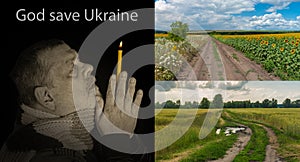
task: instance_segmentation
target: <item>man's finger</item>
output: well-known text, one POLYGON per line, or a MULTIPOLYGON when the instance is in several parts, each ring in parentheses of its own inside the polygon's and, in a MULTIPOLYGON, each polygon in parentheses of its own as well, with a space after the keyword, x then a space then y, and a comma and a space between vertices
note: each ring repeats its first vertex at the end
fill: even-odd
POLYGON ((143 95, 143 91, 142 90, 138 90, 136 96, 135 100, 132 106, 132 110, 131 110, 133 115, 137 117, 140 106, 142 99, 143 95))
POLYGON ((117 86, 116 97, 116 104, 118 108, 118 109, 122 110, 124 105, 125 91, 127 76, 127 72, 123 71, 124 72, 121 72, 119 77, 118 78, 117 86))
POLYGON ((95 113, 95 119, 97 126, 99 123, 101 113, 102 114, 104 103, 102 98, 99 98, 97 101, 95 113))
POLYGON ((128 87, 125 99, 125 112, 130 114, 132 105, 134 93, 135 91, 136 79, 134 78, 130 78, 128 83, 128 87))
POLYGON ((115 94, 116 79, 116 75, 113 74, 110 78, 108 87, 107 91, 106 100, 106 106, 104 107, 109 107, 114 106, 115 94))

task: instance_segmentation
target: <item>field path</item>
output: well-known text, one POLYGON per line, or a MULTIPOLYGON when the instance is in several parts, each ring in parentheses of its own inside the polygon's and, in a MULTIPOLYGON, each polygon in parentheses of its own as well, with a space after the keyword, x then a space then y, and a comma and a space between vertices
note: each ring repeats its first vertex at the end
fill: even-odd
POLYGON ((267 134, 269 138, 269 143, 266 148, 266 153, 265 162, 283 162, 276 152, 276 148, 280 147, 279 146, 279 145, 277 141, 277 137, 272 129, 260 124, 256 124, 264 128, 267 132, 267 134))
MULTIPOLYGON (((191 74, 194 73, 196 74, 196 80, 257 80, 280 80, 280 78, 273 75, 267 72, 262 66, 251 60, 246 57, 242 52, 238 51, 231 47, 227 45, 220 42, 212 37, 208 36, 207 38, 206 45, 202 46, 198 56, 197 57, 197 62, 192 62, 193 66, 193 72, 191 72, 191 68, 183 68, 179 75, 178 80, 195 80, 195 76, 193 79, 191 74)), ((194 41, 190 43, 195 43, 194 41)))
POLYGON ((222 158, 216 160, 208 161, 211 162, 229 162, 233 161, 236 156, 238 155, 241 150, 243 150, 248 143, 250 139, 252 134, 252 130, 250 128, 240 124, 237 124, 244 127, 246 127, 246 130, 243 132, 239 132, 239 135, 237 141, 235 142, 231 148, 226 151, 226 155, 222 158))
MULTIPOLYGON (((276 149, 279 147, 279 145, 277 141, 277 137, 273 130, 270 128, 262 124, 257 124, 258 123, 250 122, 250 123, 255 124, 265 129, 267 133, 267 135, 269 139, 269 144, 266 146, 266 156, 265 156, 265 159, 264 162, 285 162, 279 157, 279 155, 276 153, 276 149)), ((229 161, 227 161, 227 159, 224 159, 226 156, 230 156, 231 153, 229 153, 229 155, 226 155, 223 159, 224 159, 223 161, 222 160, 221 161, 214 161, 214 162, 228 162, 233 160, 235 156, 238 155, 237 154, 234 156, 233 159, 230 160, 229 161)), ((230 114, 227 113, 227 112, 225 112, 226 116, 227 116, 231 118, 230 114)), ((249 140, 251 139, 249 138, 249 140)))
POLYGON ((233 48, 214 39, 214 41, 217 45, 220 52, 220 54, 224 62, 225 69, 227 76, 227 80, 280 80, 279 77, 275 77, 275 76, 269 73, 260 65, 246 57, 242 52, 238 51, 233 48))

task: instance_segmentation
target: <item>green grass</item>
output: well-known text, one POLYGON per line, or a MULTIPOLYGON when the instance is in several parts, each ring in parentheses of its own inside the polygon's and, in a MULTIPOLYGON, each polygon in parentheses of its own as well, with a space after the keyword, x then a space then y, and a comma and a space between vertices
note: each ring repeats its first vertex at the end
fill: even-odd
POLYGON ((230 121, 237 122, 248 126, 252 131, 252 135, 249 142, 248 143, 244 149, 238 154, 234 160, 234 162, 239 162, 258 161, 264 161, 265 157, 265 149, 268 144, 268 140, 267 132, 261 127, 255 124, 251 123, 248 122, 239 117, 239 114, 236 114, 229 111, 225 111, 229 114, 230 114, 230 119, 228 115, 223 115, 224 118, 230 121))
MULTIPOLYGON (((181 138, 171 145, 162 150, 158 151, 155 154, 157 162, 160 160, 173 159, 176 154, 184 152, 189 150, 189 155, 182 160, 197 161, 205 159, 217 159, 223 157, 225 154, 227 149, 230 148, 237 138, 237 135, 234 135, 227 137, 223 134, 217 135, 215 134, 216 128, 227 126, 234 126, 235 124, 225 121, 222 119, 218 122, 216 126, 206 138, 199 140, 199 132, 204 120, 207 110, 205 109, 199 109, 197 113, 196 117, 191 126, 188 130, 181 138), (198 148, 200 149, 193 149, 198 148)), ((156 130, 162 129, 170 123, 174 118, 178 110, 172 109, 163 110, 156 116, 155 121, 156 125, 155 126, 156 130)))
POLYGON ((265 149, 268 144, 268 137, 266 131, 261 127, 254 124, 248 124, 248 125, 252 131, 253 135, 252 135, 250 140, 245 148, 238 154, 234 160, 234 162, 238 162, 259 161, 263 161, 265 158, 265 149))
MULTIPOLYGON (((300 125, 300 109, 252 109, 225 109, 217 124, 210 134, 205 138, 201 140, 198 138, 200 129, 203 123, 207 110, 203 109, 199 109, 193 123, 187 132, 177 141, 165 149, 156 152, 156 161, 167 159, 172 159, 177 155, 183 152, 189 152, 181 161, 204 161, 216 159, 223 157, 225 153, 232 145, 236 140, 237 136, 235 135, 226 137, 224 134, 216 135, 215 132, 217 128, 237 125, 234 123, 240 123, 249 126, 252 130, 252 135, 250 140, 243 150, 237 155, 234 161, 242 162, 255 161, 264 161, 265 157, 265 149, 269 142, 269 141, 266 131, 262 127, 256 124, 262 124, 270 128, 275 132, 279 146, 276 152, 288 162, 296 162, 300 161, 300 148, 299 129, 298 125, 300 125)), ((156 117, 156 130, 162 129, 168 125, 174 118, 178 110, 174 109, 164 109, 156 117)))
POLYGON ((216 60, 217 61, 221 61, 221 59, 219 54, 217 50, 217 46, 216 46, 215 42, 212 42, 213 46, 213 53, 216 60))
POLYGON ((229 109, 231 113, 233 113, 237 115, 241 118, 250 122, 262 124, 272 129, 277 137, 277 142, 279 143, 279 147, 277 151, 284 160, 288 162, 296 162, 300 161, 300 126, 299 128, 300 122, 300 109, 292 108, 272 108, 268 109, 264 108, 265 109, 229 109))
POLYGON ((211 160, 215 160, 220 158, 224 156, 225 155, 227 150, 232 147, 237 138, 237 135, 232 135, 227 137, 224 135, 220 135, 219 139, 211 142, 206 143, 201 149, 197 150, 188 157, 180 161, 185 162, 189 162, 193 161, 195 162, 211 160))
POLYGON ((236 53, 232 53, 232 57, 239 62, 239 58, 238 58, 236 53))

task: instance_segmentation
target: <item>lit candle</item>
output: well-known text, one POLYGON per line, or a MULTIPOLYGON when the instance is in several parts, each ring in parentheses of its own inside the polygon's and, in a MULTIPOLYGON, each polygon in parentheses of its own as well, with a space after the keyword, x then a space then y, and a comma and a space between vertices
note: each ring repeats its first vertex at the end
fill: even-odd
POLYGON ((118 54, 118 58, 117 73, 117 79, 119 75, 121 73, 122 65, 122 48, 121 50, 122 46, 122 40, 119 45, 118 54))

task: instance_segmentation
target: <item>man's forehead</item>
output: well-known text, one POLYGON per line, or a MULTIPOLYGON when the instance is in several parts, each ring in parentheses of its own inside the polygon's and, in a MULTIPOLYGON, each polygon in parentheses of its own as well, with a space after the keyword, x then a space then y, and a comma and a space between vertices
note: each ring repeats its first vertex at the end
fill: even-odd
POLYGON ((71 58, 75 59, 76 58, 78 54, 77 54, 76 50, 72 49, 71 47, 66 44, 61 44, 63 45, 60 45, 54 48, 53 50, 55 50, 55 54, 56 52, 58 57, 63 57, 67 59, 73 59, 71 58))

